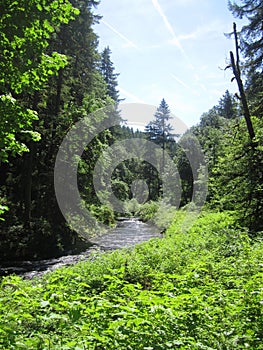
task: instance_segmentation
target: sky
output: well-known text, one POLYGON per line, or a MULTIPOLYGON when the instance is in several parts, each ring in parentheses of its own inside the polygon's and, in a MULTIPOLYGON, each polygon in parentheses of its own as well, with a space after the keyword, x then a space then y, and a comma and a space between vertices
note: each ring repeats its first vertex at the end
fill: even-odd
MULTIPOLYGON (((99 51, 108 45, 111 50, 111 59, 118 75, 118 88, 120 92, 120 97, 125 99, 124 103, 135 103, 146 104, 158 107, 163 97, 170 107, 171 115, 179 119, 189 127, 198 123, 202 114, 217 104, 227 89, 234 94, 237 90, 236 83, 231 81, 232 75, 230 69, 226 71, 224 69, 227 65, 230 50, 234 50, 234 41, 225 37, 224 33, 231 33, 234 20, 240 29, 243 23, 234 18, 227 6, 227 0, 102 0, 95 12, 103 17, 94 28, 99 37, 99 51)), ((142 116, 130 113, 128 124, 140 126, 147 124, 153 118, 149 115, 142 116)))

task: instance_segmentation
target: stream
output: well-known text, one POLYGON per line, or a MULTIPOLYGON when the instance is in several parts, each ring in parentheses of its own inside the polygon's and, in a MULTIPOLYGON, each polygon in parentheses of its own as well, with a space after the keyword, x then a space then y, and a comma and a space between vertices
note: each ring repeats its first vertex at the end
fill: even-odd
POLYGON ((141 222, 137 218, 120 220, 115 228, 100 236, 97 236, 91 239, 92 246, 78 255, 67 255, 57 258, 34 261, 11 261, 4 264, 0 265, 0 276, 15 274, 19 275, 27 279, 31 279, 35 277, 39 277, 48 272, 63 266, 68 266, 76 263, 81 260, 87 260, 93 251, 107 251, 119 249, 127 247, 132 247, 139 243, 146 241, 152 238, 160 238, 161 234, 153 227, 146 223, 141 222))

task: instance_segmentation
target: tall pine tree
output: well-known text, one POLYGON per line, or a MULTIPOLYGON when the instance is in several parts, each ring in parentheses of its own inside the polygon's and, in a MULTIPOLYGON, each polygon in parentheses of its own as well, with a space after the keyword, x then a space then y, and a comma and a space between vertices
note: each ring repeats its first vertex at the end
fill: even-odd
POLYGON ((247 75, 246 90, 249 104, 250 104, 251 113, 259 117, 263 117, 263 96, 262 92, 263 86, 263 76, 262 72, 263 66, 263 24, 262 20, 263 16, 263 2, 260 0, 242 0, 240 5, 233 1, 229 1, 229 9, 231 10, 235 17, 242 19, 243 18, 247 18, 247 24, 242 27, 240 34, 240 43, 241 51, 245 59, 245 66, 247 75))
POLYGON ((145 132, 147 133, 148 139, 162 146, 163 149, 165 149, 165 143, 171 138, 172 134, 173 128, 169 122, 172 118, 170 114, 170 110, 169 107, 164 98, 163 97, 160 104, 155 113, 154 118, 145 128, 145 132))
POLYGON ((117 89, 118 82, 117 81, 118 74, 114 72, 115 68, 114 67, 110 57, 111 53, 110 47, 106 47, 103 51, 101 55, 100 71, 103 77, 107 87, 107 92, 110 97, 116 102, 119 102, 119 92, 117 89))
MULTIPOLYGON (((148 140, 153 142, 162 147, 162 159, 160 159, 161 165, 160 167, 162 175, 164 173, 165 157, 165 150, 174 142, 171 131, 172 133, 173 128, 169 122, 172 118, 170 114, 170 110, 168 105, 164 98, 161 101, 161 102, 154 115, 154 119, 145 127, 145 133, 148 140)), ((153 176, 152 175, 153 170, 151 166, 147 166, 145 170, 149 175, 148 177, 152 179, 149 186, 151 190, 152 196, 155 199, 161 195, 162 190, 161 188, 162 186, 160 182, 159 177, 153 176), (152 188, 158 189, 156 193, 152 188)))
POLYGON ((237 103, 233 95, 227 90, 223 96, 219 101, 219 105, 216 107, 219 114, 221 116, 227 119, 233 119, 237 117, 238 117, 238 112, 237 103))

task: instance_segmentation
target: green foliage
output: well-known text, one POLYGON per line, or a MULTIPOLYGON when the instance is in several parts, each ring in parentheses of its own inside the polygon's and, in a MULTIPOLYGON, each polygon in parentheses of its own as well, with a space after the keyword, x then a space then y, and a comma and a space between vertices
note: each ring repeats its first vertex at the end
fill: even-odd
POLYGON ((0 204, 0 221, 3 221, 4 220, 2 216, 1 218, 2 214, 6 213, 4 212, 8 210, 8 207, 0 204))
POLYGON ((247 60, 247 65, 250 70, 256 70, 258 69, 262 71, 263 43, 262 45, 262 17, 263 5, 261 0, 241 0, 241 4, 239 4, 234 1, 229 1, 229 7, 233 14, 237 17, 241 19, 245 17, 249 21, 243 27, 241 31, 241 48, 247 60))
POLYGON ((116 251, 109 254, 96 254, 92 257, 93 261, 81 262, 74 266, 60 269, 33 281, 23 281, 18 277, 12 276, 2 279, 0 294, 0 344, 5 349, 144 349, 246 349, 262 349, 262 302, 263 298, 262 285, 263 272, 261 263, 263 248, 262 241, 251 242, 246 233, 239 228, 235 221, 235 213, 203 213, 186 234, 179 231, 185 215, 185 211, 178 211, 172 224, 165 238, 152 240, 131 250, 116 251))
MULTIPOLYGON (((234 108, 233 110, 235 100, 227 92, 220 101, 218 106, 213 107, 209 112, 203 114, 199 125, 192 127, 192 131, 198 138, 206 157, 209 173, 209 181, 208 186, 209 190, 208 201, 210 206, 222 210, 236 210, 239 214, 240 223, 249 228, 254 233, 263 229, 262 224, 262 186, 261 181, 263 164, 262 153, 262 118, 251 117, 256 136, 252 144, 248 137, 245 120, 240 116, 238 119, 234 108)), ((189 165, 184 160, 183 154, 178 158, 179 170, 180 164, 184 165, 183 179, 188 176, 188 184, 191 179, 189 165)))
POLYGON ((100 71, 107 86, 107 90, 108 94, 115 102, 119 102, 119 92, 117 91, 117 87, 118 83, 117 82, 117 78, 119 74, 114 73, 114 66, 112 62, 110 57, 111 53, 110 47, 106 47, 101 54, 100 71))
MULTIPOLYGON (((1 196, 5 198, 10 211, 9 215, 5 214, 5 221, 1 230, 1 239, 0 256, 18 259, 28 257, 41 256, 41 241, 43 250, 42 257, 46 257, 46 246, 50 245, 49 254, 61 254, 63 250, 73 249, 72 244, 75 233, 69 229, 57 205, 54 188, 54 170, 56 155, 64 137, 75 123, 85 117, 88 133, 96 132, 96 125, 108 116, 102 113, 99 115, 94 112, 114 102, 107 94, 107 88, 99 69, 98 39, 92 27, 100 18, 93 13, 93 9, 99 2, 94 0, 67 1, 61 0, 34 0, 29 2, 24 1, 2 1, 0 25, 0 46, 5 54, 0 59, 0 104, 0 113, 5 116, 0 119, 0 148, 1 196), (2 165, 2 160, 8 163, 2 165), (43 228, 39 227, 42 222, 43 228)), ((100 205, 92 183, 94 166, 103 149, 114 138, 109 130, 102 135, 98 135, 85 150, 79 164, 79 184, 81 195, 87 206, 91 205, 96 216, 101 215, 100 220, 104 220, 111 225, 113 220, 111 211, 100 205)), ((87 226, 87 232, 92 230, 87 226)))
POLYGON ((262 65, 263 59, 262 23, 262 17, 263 5, 261 0, 242 0, 239 2, 233 1, 229 1, 229 7, 234 16, 238 18, 245 18, 246 22, 241 29, 240 34, 240 44, 242 53, 245 59, 243 66, 245 69, 247 79, 246 84, 246 91, 250 107, 251 114, 259 117, 263 117, 263 97, 262 93, 263 85, 262 65))
POLYGON ((171 132, 173 129, 169 121, 171 119, 169 107, 165 100, 163 98, 159 106, 156 111, 154 118, 146 127, 145 130, 147 134, 148 132, 148 139, 153 141, 161 145, 164 149, 164 145, 167 141, 171 135, 171 132))
POLYGON ((1 1, 0 36, 0 49, 2 53, 0 60, 0 111, 1 115, 0 130, 0 161, 7 161, 9 155, 20 154, 28 149, 25 143, 25 135, 33 140, 39 140, 39 135, 31 130, 33 121, 37 119, 37 113, 24 102, 19 101, 13 97, 18 96, 23 93, 32 93, 41 89, 45 86, 50 76, 56 74, 60 68, 65 67, 67 61, 65 56, 56 52, 48 55, 46 51, 51 33, 56 29, 54 28, 73 19, 77 12, 72 6, 69 1, 63 1, 58 8, 57 1, 44 2, 42 6, 40 1, 9 1, 1 1))
POLYGON ((263 166, 262 152, 263 148, 262 127, 262 119, 252 118, 256 134, 255 144, 251 145, 246 132, 246 125, 244 119, 241 120, 228 130, 222 143, 223 147, 222 152, 215 167, 214 166, 211 182, 214 194, 213 200, 213 204, 215 204, 223 209, 237 210, 239 212, 240 220, 254 232, 263 230, 262 221, 262 184, 260 180, 263 166))
POLYGON ((103 205, 97 206, 93 204, 93 205, 90 206, 89 209, 93 216, 99 221, 109 226, 113 226, 115 223, 115 219, 114 212, 110 205, 103 205))
POLYGON ((151 201, 147 202, 140 207, 137 213, 142 221, 149 221, 157 212, 159 208, 159 203, 155 201, 151 201))
POLYGON ((219 104, 216 108, 219 115, 227 119, 234 119, 238 117, 238 110, 237 106, 238 106, 237 102, 233 95, 227 90, 226 91, 222 98, 219 100, 219 104))
POLYGON ((203 151, 205 154, 208 165, 210 172, 214 166, 217 162, 221 151, 223 147, 222 141, 230 123, 230 121, 225 118, 216 106, 215 106, 201 116, 200 123, 196 126, 192 127, 191 130, 197 137, 199 141, 203 151))
POLYGON ((150 202, 146 203, 139 209, 138 213, 143 221, 149 221, 149 222, 154 224, 161 232, 165 232, 166 228, 169 227, 173 220, 175 216, 176 210, 177 208, 163 201, 158 201, 160 202, 150 202))
POLYGON ((38 119, 37 113, 32 110, 22 107, 19 102, 14 99, 10 94, 0 96, 0 112, 3 117, 0 121, 0 161, 7 161, 10 154, 12 155, 21 154, 26 151, 30 151, 26 145, 26 141, 29 139, 36 141, 40 141, 40 135, 38 132, 30 130, 32 125, 33 121, 38 119), (16 132, 20 131, 21 135, 19 139, 16 136, 16 132))
MULTIPOLYGON (((176 147, 174 138, 175 134, 172 134, 173 128, 170 122, 172 118, 170 110, 168 105, 164 98, 163 98, 160 103, 159 107, 157 108, 152 120, 145 128, 145 133, 146 139, 159 145, 163 150, 162 155, 158 155, 159 160, 160 164, 160 172, 163 173, 165 172, 165 151, 173 157, 175 152, 176 147)), ((150 196, 148 197, 152 200, 157 200, 161 197, 162 191, 162 187, 161 182, 159 176, 161 174, 154 174, 154 173, 150 164, 146 164, 144 173, 147 174, 149 191, 150 196)))
POLYGON ((132 198, 131 200, 127 201, 125 207, 127 214, 132 215, 130 216, 134 215, 138 215, 137 214, 140 208, 140 204, 138 202, 136 198, 132 198))

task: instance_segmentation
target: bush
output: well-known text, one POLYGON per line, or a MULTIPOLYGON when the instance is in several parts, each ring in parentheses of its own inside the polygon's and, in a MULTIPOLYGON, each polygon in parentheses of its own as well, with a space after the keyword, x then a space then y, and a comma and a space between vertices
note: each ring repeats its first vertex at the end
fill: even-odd
POLYGON ((115 219, 114 212, 111 206, 109 205, 102 205, 100 206, 92 205, 88 207, 93 216, 99 221, 107 225, 112 227, 115 223, 115 219))
POLYGON ((157 212, 159 208, 159 203, 155 201, 149 201, 142 205, 141 206, 136 214, 139 215, 140 219, 145 222, 148 221, 153 218, 153 217, 157 212))

